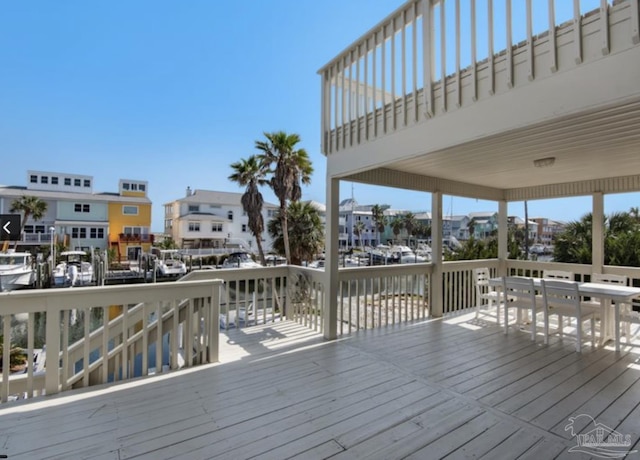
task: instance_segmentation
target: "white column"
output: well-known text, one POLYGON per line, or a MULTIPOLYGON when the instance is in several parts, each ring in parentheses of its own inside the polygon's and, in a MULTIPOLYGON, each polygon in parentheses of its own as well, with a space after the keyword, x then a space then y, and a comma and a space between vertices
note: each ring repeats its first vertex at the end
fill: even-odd
POLYGON ((595 192, 592 197, 593 200, 592 209, 592 273, 602 273, 604 262, 604 198, 602 192, 595 192))
POLYGON ((327 197, 326 201, 327 205, 325 232, 325 291, 323 316, 324 326, 324 337, 331 340, 337 338, 337 300, 339 279, 338 276, 339 254, 338 248, 339 244, 339 179, 327 177, 327 197))
POLYGON ((508 203, 504 200, 499 201, 498 222, 498 257, 499 261, 498 274, 501 276, 506 276, 507 272, 508 244, 508 203))
POLYGON ((442 192, 432 192, 432 227, 431 225, 432 256, 433 269, 431 278, 430 293, 430 312, 432 317, 441 317, 443 314, 443 291, 442 287, 443 265, 443 258, 442 227, 443 223, 442 214, 442 192))

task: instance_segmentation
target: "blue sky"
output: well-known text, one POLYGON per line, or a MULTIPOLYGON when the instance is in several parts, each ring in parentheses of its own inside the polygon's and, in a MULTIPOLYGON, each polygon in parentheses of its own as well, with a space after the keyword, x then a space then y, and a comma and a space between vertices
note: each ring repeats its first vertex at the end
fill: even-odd
MULTIPOLYGON (((402 0, 256 0, 250 1, 192 0, 185 2, 159 0, 61 1, 36 0, 25 2, 4 2, 0 19, 0 135, 0 184, 25 186, 27 169, 93 175, 95 191, 116 191, 119 178, 147 180, 153 207, 153 232, 163 229, 163 204, 184 196, 185 188, 214 190, 243 191, 226 179, 231 172, 229 164, 254 153, 254 143, 266 131, 282 130, 298 133, 316 168, 311 186, 304 188, 304 198, 325 202, 325 163, 320 151, 320 80, 317 70, 401 4, 402 0)), ((385 203, 400 209, 431 210, 431 195, 355 184, 353 191, 359 203, 385 203)), ((529 214, 574 221, 590 210, 590 197, 529 203, 529 214)), ((465 214, 472 211, 497 210, 497 203, 446 197, 444 214, 465 214)), ((626 210, 640 203, 636 195, 607 197, 604 211, 626 210)), ((524 215, 522 203, 510 204, 509 213, 524 215)), ((342 185, 342 198, 351 197, 351 184, 342 185)), ((272 194, 265 189, 265 199, 275 202, 272 194)))

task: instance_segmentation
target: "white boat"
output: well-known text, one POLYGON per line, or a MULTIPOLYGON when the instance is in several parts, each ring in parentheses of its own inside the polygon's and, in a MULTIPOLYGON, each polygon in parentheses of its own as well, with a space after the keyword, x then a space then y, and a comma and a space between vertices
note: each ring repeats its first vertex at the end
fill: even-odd
POLYGON ((32 254, 23 252, 9 252, 7 253, 0 253, 0 291, 9 291, 27 287, 34 284, 36 277, 35 271, 32 265, 32 254))
POLYGON ((87 256, 85 251, 73 250, 71 251, 64 251, 60 253, 61 262, 56 265, 53 274, 54 286, 77 286, 90 285, 93 281, 94 274, 92 262, 86 260, 87 256))
POLYGON ((176 249, 158 249, 154 248, 153 252, 156 258, 156 268, 160 276, 169 277, 173 277, 185 275, 187 271, 186 264, 181 258, 179 251, 176 249))
POLYGON ((251 258, 249 253, 241 251, 237 251, 239 252, 234 252, 229 255, 222 264, 222 268, 259 268, 263 266, 256 262, 251 258))
POLYGON ((403 264, 410 263, 424 263, 430 261, 426 256, 422 256, 415 253, 408 246, 396 245, 391 248, 392 257, 395 262, 403 264))

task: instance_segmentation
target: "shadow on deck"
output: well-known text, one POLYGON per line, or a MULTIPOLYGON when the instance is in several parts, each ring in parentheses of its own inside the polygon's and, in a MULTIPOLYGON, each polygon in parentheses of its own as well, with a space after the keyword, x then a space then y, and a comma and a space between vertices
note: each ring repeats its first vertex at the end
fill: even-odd
MULTIPOLYGON (((29 400, 0 408, 0 453, 12 458, 97 458, 102 459, 157 458, 305 458, 521 458, 588 458, 591 454, 569 452, 578 442, 566 428, 572 416, 586 415, 628 437, 631 445, 616 448, 620 450, 638 449, 640 431, 640 347, 626 347, 617 355, 610 346, 577 354, 572 340, 531 343, 528 333, 515 331, 506 336, 495 324, 467 314, 360 332, 332 342, 290 321, 229 331, 221 336, 221 362, 150 378, 66 393, 49 398, 29 400)), ((574 431, 585 434, 595 427, 588 417, 577 417, 572 424, 574 431)))

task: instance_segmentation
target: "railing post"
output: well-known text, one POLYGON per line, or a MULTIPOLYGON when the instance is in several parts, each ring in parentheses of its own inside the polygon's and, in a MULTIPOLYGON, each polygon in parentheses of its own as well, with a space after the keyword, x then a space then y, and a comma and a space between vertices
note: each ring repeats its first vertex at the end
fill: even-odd
POLYGON ((46 299, 46 327, 45 331, 46 341, 45 385, 46 396, 59 393, 59 376, 60 332, 60 310, 58 307, 57 302, 53 305, 50 304, 50 299, 46 299))
POLYGON ((325 274, 326 279, 325 284, 326 293, 324 301, 323 319, 324 323, 324 337, 327 339, 333 339, 337 338, 338 300, 337 302, 339 277, 338 270, 338 222, 339 214, 338 210, 339 196, 339 179, 327 177, 327 192, 326 241, 325 274))
POLYGON ((441 317, 444 311, 443 280, 442 239, 442 192, 432 192, 432 254, 433 270, 431 278, 430 301, 429 307, 430 315, 434 317, 441 317))
POLYGON ((209 315, 208 340, 209 349, 208 354, 208 362, 210 363, 219 362, 219 347, 220 325, 219 315, 220 311, 220 289, 219 284, 214 284, 211 293, 209 315))

